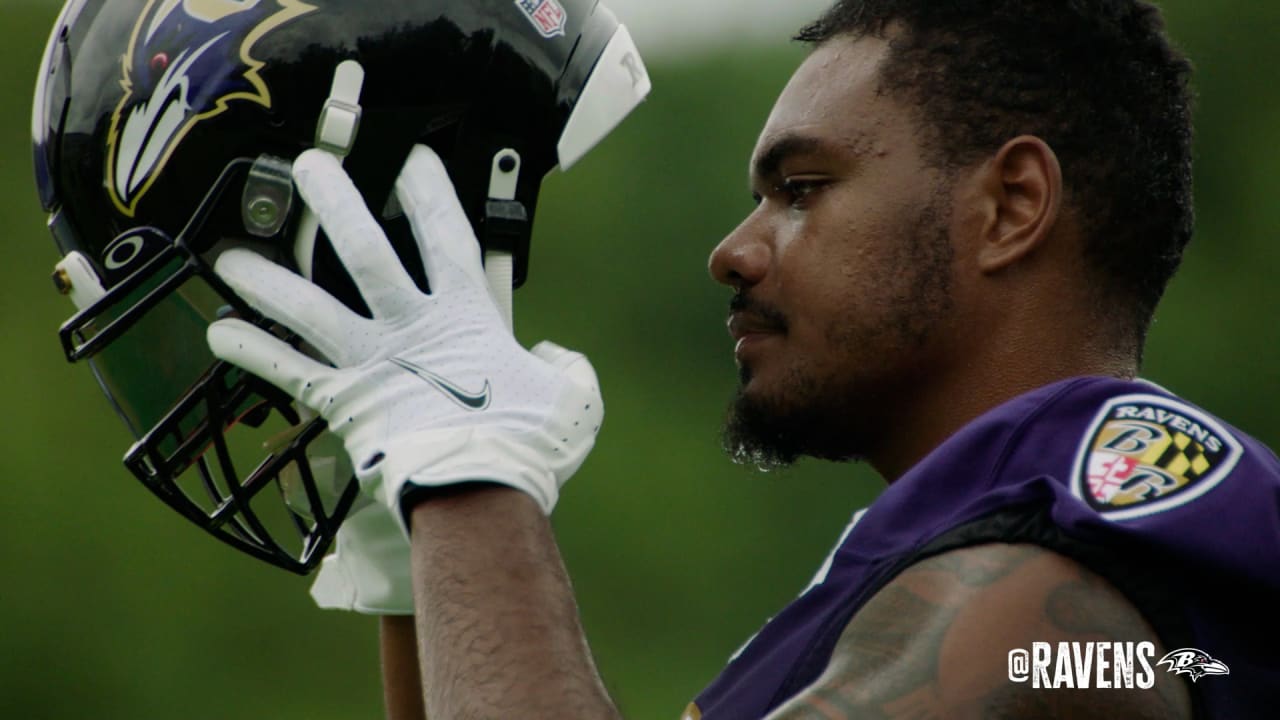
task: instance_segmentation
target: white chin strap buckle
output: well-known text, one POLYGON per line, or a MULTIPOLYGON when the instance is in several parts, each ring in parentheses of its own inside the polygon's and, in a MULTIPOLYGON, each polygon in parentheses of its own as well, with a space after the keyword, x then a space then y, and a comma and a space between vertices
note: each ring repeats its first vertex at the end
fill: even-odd
POLYGON ((57 263, 52 277, 55 287, 60 293, 69 297, 78 311, 82 311, 92 305, 106 295, 106 291, 92 265, 84 255, 77 251, 71 251, 57 263))
POLYGON ((486 250, 484 266, 491 294, 508 328, 513 330, 513 301, 514 255, 520 247, 527 253, 529 231, 527 210, 515 200, 522 163, 521 155, 513 149, 507 148, 496 153, 493 159, 483 229, 486 250))
MULTIPOLYGON (((353 149, 359 127, 362 111, 359 103, 365 76, 362 66, 354 60, 346 60, 339 64, 335 70, 330 95, 320 113, 316 131, 315 146, 336 156, 341 162, 353 149)), ((304 207, 295 240, 294 247, 295 259, 302 275, 308 279, 312 279, 315 244, 320 222, 309 209, 304 207)))
POLYGON ((345 158, 352 150, 359 127, 362 111, 359 102, 365 75, 362 65, 353 60, 348 60, 339 64, 335 70, 330 94, 321 112, 317 126, 315 146, 340 158, 345 158))

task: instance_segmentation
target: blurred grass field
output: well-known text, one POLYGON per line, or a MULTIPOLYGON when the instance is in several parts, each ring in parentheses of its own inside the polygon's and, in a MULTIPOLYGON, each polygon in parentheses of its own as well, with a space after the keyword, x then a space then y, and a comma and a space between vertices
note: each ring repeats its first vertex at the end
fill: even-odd
MULTIPOLYGON (((673 718, 750 633, 804 586, 851 513, 874 498, 880 484, 867 469, 809 462, 787 473, 760 476, 732 466, 718 450, 718 426, 734 380, 731 345, 723 327, 728 295, 706 277, 705 255, 751 206, 744 177, 748 153, 771 103, 804 51, 781 43, 794 28, 778 29, 779 46, 651 61, 655 90, 650 102, 573 172, 549 178, 541 201, 530 284, 517 295, 518 335, 529 344, 547 336, 591 355, 602 380, 610 412, 597 450, 568 488, 555 520, 594 649, 609 685, 631 718, 673 718)), ((118 463, 129 441, 86 371, 63 362, 55 331, 72 309, 47 280, 55 258, 31 178, 29 107, 39 54, 57 9, 51 2, 0 0, 0 218, 6 255, 0 263, 0 394, 5 401, 0 428, 0 718, 267 718, 322 720, 380 716, 374 621, 314 609, 302 580, 233 553, 154 501, 118 463)), ((1273 279, 1280 266, 1280 93, 1267 79, 1279 60, 1280 5, 1237 0, 1208 4, 1182 0, 1166 4, 1173 34, 1198 65, 1198 232, 1152 333, 1146 374, 1273 445, 1280 442, 1280 285, 1273 279)))

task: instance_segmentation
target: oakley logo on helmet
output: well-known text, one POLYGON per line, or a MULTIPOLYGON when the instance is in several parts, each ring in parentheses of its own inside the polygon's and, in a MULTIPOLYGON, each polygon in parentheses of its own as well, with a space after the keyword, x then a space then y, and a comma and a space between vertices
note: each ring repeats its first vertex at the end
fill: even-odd
POLYGON ((527 16, 543 37, 548 38, 565 35, 567 13, 561 4, 556 0, 515 0, 515 4, 527 16))
POLYGON ((264 63, 252 57, 253 46, 268 33, 289 21, 317 9, 298 0, 149 0, 139 17, 122 60, 124 96, 113 114, 107 140, 106 186, 114 205, 123 214, 132 218, 142 197, 147 193, 180 143, 194 126, 225 111, 231 102, 241 100, 271 108, 271 94, 259 74, 264 63))
POLYGON ((122 281, 141 266, 172 245, 173 241, 162 232, 154 228, 145 226, 132 229, 115 240, 103 250, 102 259, 104 274, 103 278, 109 286, 122 281))
POLYGON ((109 270, 117 270, 127 267, 144 254, 144 237, 137 235, 131 235, 117 240, 104 251, 104 259, 105 267, 109 270))

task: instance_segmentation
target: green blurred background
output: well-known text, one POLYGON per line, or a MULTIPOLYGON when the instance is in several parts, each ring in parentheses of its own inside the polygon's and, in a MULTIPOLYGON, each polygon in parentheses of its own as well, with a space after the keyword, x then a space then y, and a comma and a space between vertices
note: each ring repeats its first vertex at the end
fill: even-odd
MULTIPOLYGON (((718 427, 735 379, 729 340, 723 328, 728 295, 705 275, 706 254, 751 206, 744 182, 747 156, 775 95, 803 53, 784 41, 795 27, 777 27, 777 44, 686 54, 670 51, 650 60, 655 87, 651 101, 570 174, 549 177, 540 207, 531 283, 517 295, 518 334, 528 343, 548 336, 591 355, 602 379, 610 414, 596 451, 566 491, 555 520, 593 647, 610 688, 631 718, 674 718, 747 636, 803 587, 852 512, 870 501, 881 486, 867 469, 808 462, 788 472, 763 477, 732 466, 718 450, 718 427)), ((73 309, 48 282, 55 257, 32 186, 29 106, 39 55, 58 6, 38 0, 0 0, 0 224, 6 237, 0 268, 0 424, 0 718, 371 718, 381 716, 374 620, 314 609, 305 581, 241 556, 191 527, 153 499, 118 463, 129 439, 85 370, 64 363, 54 331, 73 309)), ((1198 64, 1198 235, 1151 334, 1146 374, 1273 445, 1280 441, 1280 330, 1277 326, 1280 211, 1280 95, 1275 86, 1280 49, 1280 4, 1254 0, 1165 2, 1172 34, 1198 64)))

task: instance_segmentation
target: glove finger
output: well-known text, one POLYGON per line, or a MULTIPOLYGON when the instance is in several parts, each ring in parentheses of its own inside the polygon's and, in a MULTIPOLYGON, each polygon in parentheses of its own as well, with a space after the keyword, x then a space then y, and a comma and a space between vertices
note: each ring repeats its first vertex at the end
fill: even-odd
POLYGON ((550 341, 543 341, 534 347, 530 352, 554 367, 563 375, 580 386, 599 392, 599 384, 597 375, 588 358, 583 354, 570 350, 550 341))
POLYGON ((242 249, 231 249, 221 254, 215 265, 215 271, 248 304, 266 316, 290 328, 338 366, 357 364, 362 358, 352 357, 343 341, 352 330, 366 321, 317 286, 254 252, 242 249))
POLYGON ((328 152, 313 149, 302 153, 294 163, 294 178, 303 199, 319 220, 337 254, 375 317, 395 316, 403 312, 406 304, 418 291, 380 227, 368 210, 362 197, 336 158, 328 152))
POLYGON ((214 322, 205 334, 209 347, 215 356, 265 380, 316 412, 322 411, 310 401, 313 394, 310 390, 333 372, 331 368, 316 362, 269 333, 237 318, 214 322))
POLYGON ((466 283, 476 287, 487 288, 478 241, 456 195, 456 191, 442 162, 436 153, 425 145, 417 145, 412 150, 396 182, 397 197, 410 222, 421 253, 432 292, 447 292, 466 283))

